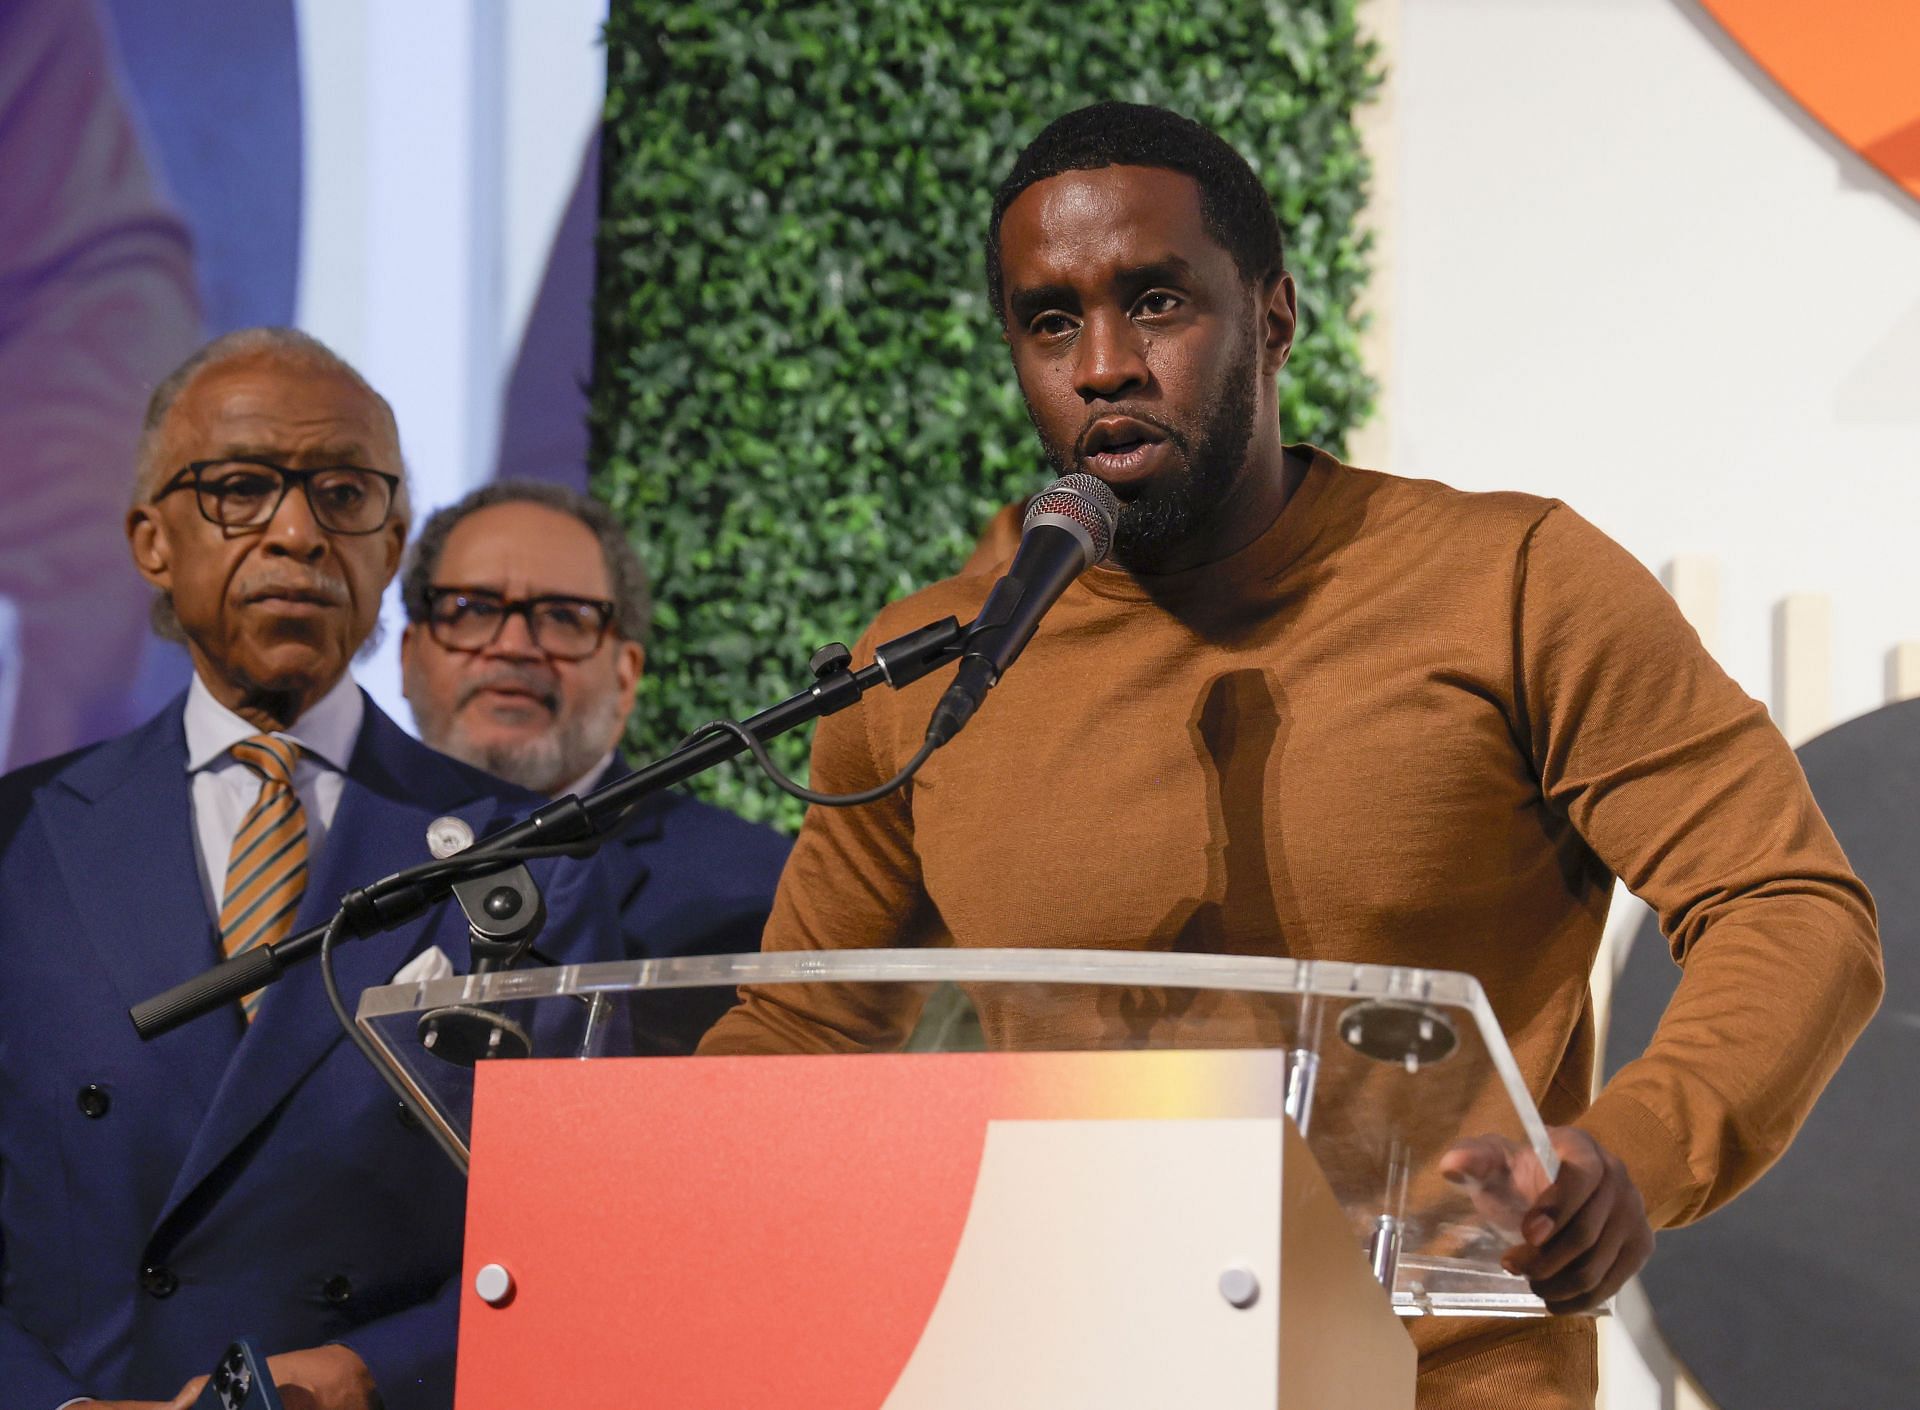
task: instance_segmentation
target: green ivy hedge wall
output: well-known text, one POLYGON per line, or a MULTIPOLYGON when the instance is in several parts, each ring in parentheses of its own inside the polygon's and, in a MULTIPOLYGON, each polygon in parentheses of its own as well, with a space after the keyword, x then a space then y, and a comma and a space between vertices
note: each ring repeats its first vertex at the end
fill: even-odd
MULTIPOLYGON (((1275 200, 1302 301, 1302 333, 1280 388, 1286 434, 1336 450, 1369 410, 1374 389, 1358 358, 1356 302, 1368 275, 1368 242, 1359 225, 1368 172, 1353 118, 1378 81, 1377 55, 1356 29, 1352 0, 826 0, 817 2, 612 0, 592 403, 596 491, 629 526, 656 585, 655 631, 628 745, 651 759, 711 717, 741 717, 802 687, 813 647, 858 636, 882 603, 956 571, 994 511, 1047 479, 984 288, 983 233, 993 191, 1022 145, 1058 114, 1103 97, 1164 104, 1212 126, 1250 158, 1275 200)), ((802 810, 743 761, 706 775, 695 791, 748 817, 796 828, 802 810)), ((775 757, 804 778, 808 732, 779 740, 775 757)))

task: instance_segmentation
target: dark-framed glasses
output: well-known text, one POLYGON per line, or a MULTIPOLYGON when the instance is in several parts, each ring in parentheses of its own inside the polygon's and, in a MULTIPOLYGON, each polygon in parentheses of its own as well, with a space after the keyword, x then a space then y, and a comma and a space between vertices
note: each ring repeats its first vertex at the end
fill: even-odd
POLYGON ((315 521, 326 532, 344 535, 372 534, 389 521, 400 478, 396 475, 350 464, 293 469, 262 458, 237 457, 228 459, 196 461, 185 466, 154 495, 155 503, 178 490, 191 489, 202 517, 228 531, 262 529, 272 522, 292 484, 299 483, 315 521))
POLYGON ((606 636, 616 609, 611 601, 565 595, 546 595, 514 600, 489 590, 449 586, 434 586, 427 589, 427 629, 432 639, 445 649, 466 652, 480 651, 496 641, 510 616, 523 615, 535 647, 557 660, 581 660, 594 654, 606 636))

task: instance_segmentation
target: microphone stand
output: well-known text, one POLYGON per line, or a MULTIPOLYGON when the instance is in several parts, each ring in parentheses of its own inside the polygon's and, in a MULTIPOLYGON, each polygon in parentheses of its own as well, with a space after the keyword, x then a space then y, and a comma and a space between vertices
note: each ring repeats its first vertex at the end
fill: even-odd
MULTIPOLYGON (((148 1041, 276 981, 291 967, 321 954, 323 942, 365 938, 401 926, 443 899, 457 883, 503 873, 526 860, 545 856, 590 856, 641 798, 693 777, 744 751, 748 744, 730 733, 705 736, 582 798, 568 795, 536 811, 524 820, 450 857, 413 867, 347 893, 331 922, 229 959, 133 1007, 129 1014, 140 1037, 148 1041)), ((852 671, 850 651, 838 642, 819 649, 811 659, 814 685, 743 721, 744 729, 762 742, 851 705, 877 685, 900 689, 961 655, 968 632, 951 616, 877 647, 873 664, 852 671)))

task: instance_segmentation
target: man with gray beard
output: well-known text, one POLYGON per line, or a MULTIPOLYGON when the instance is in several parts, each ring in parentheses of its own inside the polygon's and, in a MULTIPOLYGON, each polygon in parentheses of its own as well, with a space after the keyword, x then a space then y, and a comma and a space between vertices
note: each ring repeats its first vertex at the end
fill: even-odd
MULTIPOLYGON (((649 606, 645 572, 618 524, 601 503, 558 486, 507 480, 481 488, 428 520, 411 552, 402 583, 409 623, 402 640, 403 687, 423 740, 443 752, 549 797, 584 793, 631 771, 617 747, 641 677, 649 606)), ((628 955, 644 958, 755 951, 790 844, 777 833, 679 793, 663 792, 648 798, 601 853, 620 894, 623 939, 628 955)), ((731 999, 730 991, 681 990, 662 993, 658 1010, 639 1016, 662 1051, 687 1050, 731 999)))

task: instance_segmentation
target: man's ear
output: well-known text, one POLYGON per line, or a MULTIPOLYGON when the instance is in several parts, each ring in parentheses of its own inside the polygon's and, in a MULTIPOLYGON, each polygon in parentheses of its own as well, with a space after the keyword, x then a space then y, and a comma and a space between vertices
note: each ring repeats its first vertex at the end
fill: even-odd
POLYGON ((617 643, 614 663, 617 686, 625 701, 627 714, 631 714, 636 690, 644 670, 645 655, 644 648, 638 643, 622 640, 617 643))
POLYGON ((126 517, 125 526, 134 563, 137 569, 148 582, 164 593, 171 591, 171 547, 165 524, 157 506, 142 502, 130 509, 126 517))
POLYGON ((383 586, 390 584, 402 561, 409 526, 405 519, 397 518, 385 526, 384 532, 387 556, 383 586))
POLYGON ((1263 284, 1260 291, 1262 302, 1262 372, 1270 377, 1278 373, 1288 360, 1297 327, 1298 316, 1296 287, 1290 274, 1283 271, 1276 280, 1263 284))

